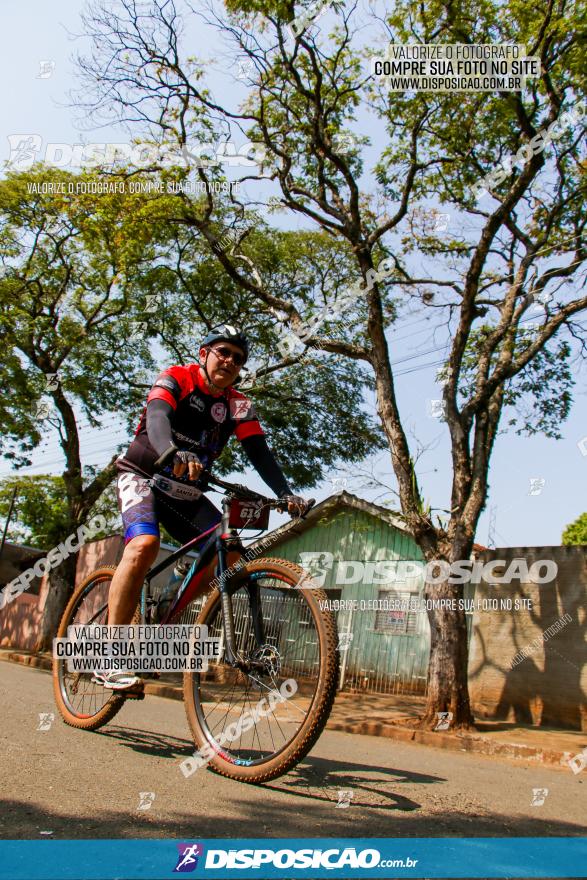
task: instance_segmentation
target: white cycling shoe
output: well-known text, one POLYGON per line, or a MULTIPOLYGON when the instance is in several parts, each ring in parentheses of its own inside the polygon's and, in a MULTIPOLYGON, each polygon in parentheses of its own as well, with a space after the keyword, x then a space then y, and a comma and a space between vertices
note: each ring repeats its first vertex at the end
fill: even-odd
POLYGON ((115 690, 121 690, 135 687, 142 681, 139 677, 131 673, 120 670, 114 670, 104 673, 97 672, 93 674, 92 681, 103 686, 105 688, 115 690))

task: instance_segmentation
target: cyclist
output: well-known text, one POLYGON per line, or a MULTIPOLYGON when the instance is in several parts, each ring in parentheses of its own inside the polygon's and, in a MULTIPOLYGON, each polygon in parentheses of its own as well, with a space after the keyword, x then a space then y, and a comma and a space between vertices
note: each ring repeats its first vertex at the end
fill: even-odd
MULTIPOLYGON (((233 433, 241 443, 252 465, 275 494, 286 502, 289 515, 303 515, 308 508, 304 499, 293 494, 267 442, 251 401, 233 387, 249 354, 248 340, 244 334, 231 325, 225 324, 210 332, 200 345, 199 363, 169 367, 158 376, 150 391, 133 440, 125 453, 118 458, 117 496, 124 527, 125 550, 112 580, 109 595, 109 625, 129 624, 137 605, 145 575, 157 557, 160 540, 159 522, 182 544, 220 522, 221 514, 196 484, 201 472, 211 466, 233 433)), ((140 679, 131 673, 119 670, 95 675, 94 680, 108 688, 117 690, 134 687, 140 679)))

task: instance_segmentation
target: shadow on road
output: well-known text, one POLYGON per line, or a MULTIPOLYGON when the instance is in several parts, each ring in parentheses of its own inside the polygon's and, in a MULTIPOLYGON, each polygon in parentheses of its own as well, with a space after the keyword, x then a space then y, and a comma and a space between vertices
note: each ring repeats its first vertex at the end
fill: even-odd
POLYGON ((178 812, 178 805, 172 797, 165 803, 161 797, 156 808, 142 815, 131 810, 102 808, 98 811, 93 807, 86 816, 59 808, 45 809, 28 802, 0 799, 0 839, 49 839, 39 833, 43 830, 53 831, 50 839, 90 839, 161 838, 195 840, 205 839, 314 837, 325 838, 358 837, 529 837, 542 836, 559 837, 582 836, 585 828, 578 824, 490 814, 476 819, 474 829, 466 820, 467 816, 461 812, 451 812, 440 825, 436 816, 426 816, 410 813, 404 821, 390 823, 390 817, 370 811, 345 810, 333 809, 326 814, 322 805, 305 804, 303 815, 290 814, 267 793, 267 799, 251 798, 251 788, 235 783, 234 799, 239 815, 229 819, 221 807, 214 808, 210 802, 205 805, 195 797, 191 811, 178 812))
MULTIPOLYGON (((292 796, 337 804, 339 799, 338 792, 352 790, 352 805, 383 809, 410 811, 418 809, 420 804, 391 790, 394 785, 409 782, 429 785, 446 781, 443 777, 403 770, 381 767, 371 764, 352 764, 334 759, 327 759, 309 756, 287 775, 264 787, 270 790, 292 796)), ((167 735, 161 735, 142 729, 116 726, 112 726, 98 734, 110 738, 138 753, 175 760, 194 751, 193 745, 187 740, 167 735)))
POLYGON ((264 787, 286 794, 331 803, 340 810, 350 807, 367 807, 377 809, 411 811, 416 810, 422 805, 392 790, 395 786, 407 782, 428 785, 446 781, 443 777, 386 767, 380 767, 373 764, 361 764, 309 756, 288 774, 264 787))
POLYGON ((46 789, 31 790, 29 800, 18 788, 0 804, 0 838, 41 839, 40 831, 50 830, 54 839, 161 837, 173 839, 311 837, 488 837, 583 836, 585 827, 577 822, 532 814, 512 815, 507 801, 499 805, 467 794, 466 784, 446 799, 447 775, 381 766, 379 762, 310 755, 288 774, 264 786, 248 786, 201 770, 184 779, 177 764, 195 749, 191 740, 138 728, 114 725, 91 736, 107 737, 106 747, 114 766, 129 768, 125 776, 90 771, 92 793, 89 802, 72 780, 56 776, 50 798, 46 789), (138 788, 157 791, 152 809, 137 812, 138 788), (144 762, 133 762, 131 753, 145 756, 144 762))
POLYGON ((160 735, 151 731, 137 728, 110 725, 107 729, 102 729, 96 732, 97 735, 112 739, 138 753, 162 758, 177 759, 194 752, 194 745, 189 739, 179 738, 167 734, 160 735))

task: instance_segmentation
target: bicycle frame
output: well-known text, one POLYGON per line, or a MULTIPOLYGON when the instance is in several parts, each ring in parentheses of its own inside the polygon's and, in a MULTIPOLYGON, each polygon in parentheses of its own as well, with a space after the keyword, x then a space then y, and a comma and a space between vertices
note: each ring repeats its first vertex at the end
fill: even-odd
MULTIPOLYGON (((205 593, 213 577, 217 578, 220 595, 222 620, 224 630, 226 659, 229 665, 248 671, 251 664, 240 659, 237 652, 232 601, 231 578, 226 576, 230 561, 232 565, 244 556, 244 549, 236 531, 229 528, 230 495, 222 499, 222 518, 220 523, 185 544, 160 563, 151 568, 146 574, 147 590, 143 589, 141 597, 141 612, 143 619, 146 611, 146 599, 151 580, 182 557, 200 542, 208 536, 200 551, 198 558, 193 562, 181 583, 161 623, 167 623, 180 614, 192 601, 205 593), (228 560, 235 554, 236 559, 228 560)), ((255 640, 259 647, 264 644, 265 638, 260 598, 260 587, 248 580, 245 585, 248 595, 255 640)))
MULTIPOLYGON (((236 556, 231 566, 244 556, 244 548, 236 531, 229 526, 231 500, 235 497, 247 498, 261 502, 274 509, 282 509, 283 502, 267 498, 239 484, 231 484, 204 472, 207 482, 227 490, 222 500, 222 514, 220 523, 192 539, 160 563, 149 569, 145 576, 146 584, 141 593, 141 617, 145 621, 147 599, 150 589, 151 580, 182 557, 205 538, 209 536, 181 583, 161 623, 168 623, 185 609, 192 601, 205 593, 214 577, 218 579, 225 644, 226 659, 229 664, 246 672, 256 668, 263 669, 263 665, 252 660, 246 661, 239 657, 237 650, 231 597, 236 588, 232 585, 229 570, 230 556, 236 556)), ((265 644, 265 633, 260 598, 260 586, 248 579, 244 584, 248 594, 254 638, 259 648, 265 644)), ((107 603, 93 615, 95 620, 107 607, 107 603)), ((308 509, 316 502, 311 498, 308 509)))

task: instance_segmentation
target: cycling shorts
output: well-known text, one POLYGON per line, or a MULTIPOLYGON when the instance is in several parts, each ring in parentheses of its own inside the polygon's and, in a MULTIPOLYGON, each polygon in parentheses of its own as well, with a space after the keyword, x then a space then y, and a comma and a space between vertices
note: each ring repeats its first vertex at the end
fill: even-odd
POLYGON ((123 472, 118 477, 116 487, 117 500, 123 523, 125 544, 137 536, 148 534, 160 537, 159 523, 161 523, 173 538, 183 544, 219 523, 222 515, 204 494, 197 499, 188 501, 174 498, 152 487, 148 479, 132 472, 123 472))

